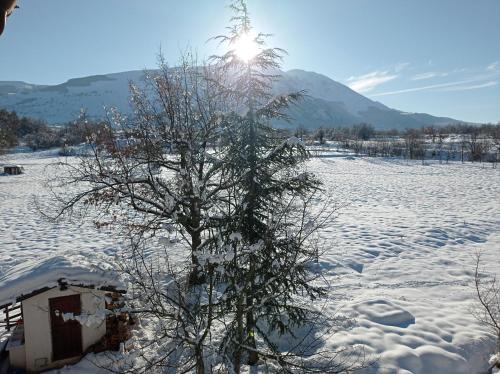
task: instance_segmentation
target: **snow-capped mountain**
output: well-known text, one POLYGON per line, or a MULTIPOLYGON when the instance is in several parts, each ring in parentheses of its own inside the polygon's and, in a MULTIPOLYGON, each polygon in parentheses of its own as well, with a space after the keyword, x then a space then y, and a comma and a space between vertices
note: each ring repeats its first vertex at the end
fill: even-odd
MULTIPOLYGON (((292 70, 282 73, 282 79, 275 84, 274 90, 277 94, 300 90, 307 90, 307 96, 301 104, 290 109, 290 113, 295 120, 293 124, 276 123, 280 126, 315 128, 322 126, 350 125, 362 122, 370 123, 381 129, 403 128, 445 124, 458 122, 452 118, 437 117, 421 113, 407 113, 389 108, 382 104, 364 97, 346 86, 320 74, 298 70, 292 70)), ((83 107, 89 116, 99 118, 104 116, 107 108, 115 107, 124 114, 131 114, 129 102, 129 81, 140 82, 144 76, 144 71, 130 71, 115 74, 101 75, 72 79, 60 85, 36 85, 23 82, 0 81, 0 108, 15 110, 18 114, 43 119, 52 124, 63 123, 75 120, 83 107)))

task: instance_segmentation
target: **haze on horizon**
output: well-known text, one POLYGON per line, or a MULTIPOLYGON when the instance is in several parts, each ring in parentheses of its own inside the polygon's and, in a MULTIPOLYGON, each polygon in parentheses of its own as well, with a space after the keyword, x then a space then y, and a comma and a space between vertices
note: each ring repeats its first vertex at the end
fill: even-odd
MULTIPOLYGON (((390 107, 411 112, 422 112, 474 122, 500 122, 500 2, 495 0, 428 0, 414 1, 382 0, 378 1, 362 0, 274 0, 249 0, 249 6, 256 30, 274 34, 271 44, 286 49, 289 54, 284 62, 284 70, 296 68, 318 72, 347 85, 356 91, 390 107)), ((191 45, 202 58, 216 52, 216 43, 207 43, 207 39, 223 32, 230 14, 227 0, 196 1, 151 0, 146 3, 128 0, 90 0, 83 2, 60 0, 19 1, 20 8, 9 20, 8 28, 0 40, 0 80, 18 80, 41 84, 57 84, 76 77, 155 67, 157 55, 160 48, 169 62, 174 65, 181 50, 191 45)))

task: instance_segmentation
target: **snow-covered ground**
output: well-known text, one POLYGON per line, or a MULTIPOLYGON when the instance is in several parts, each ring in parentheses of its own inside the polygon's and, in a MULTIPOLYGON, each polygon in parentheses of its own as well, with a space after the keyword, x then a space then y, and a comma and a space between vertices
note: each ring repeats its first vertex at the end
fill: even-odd
MULTIPOLYGON (((311 169, 320 175, 336 200, 349 204, 331 226, 323 231, 325 253, 323 265, 327 271, 332 285, 332 295, 338 292, 350 296, 341 312, 354 316, 357 320, 354 328, 333 338, 331 344, 366 344, 368 352, 379 357, 378 364, 368 372, 387 373, 469 373, 484 372, 482 365, 493 348, 493 340, 469 313, 474 301, 471 284, 477 250, 483 250, 483 259, 491 270, 498 270, 500 251, 500 170, 475 164, 432 164, 410 163, 369 158, 353 159, 315 159, 311 164, 311 169)), ((331 302, 332 313, 339 305, 331 302)))
POLYGON ((43 204, 49 194, 46 184, 49 179, 56 178, 58 175, 49 175, 55 171, 48 165, 57 162, 56 151, 13 154, 0 157, 0 163, 11 163, 23 166, 26 173, 18 176, 0 176, 0 278, 14 266, 27 263, 34 259, 39 260, 55 256, 59 256, 92 258, 96 262, 107 262, 117 251, 119 244, 109 230, 97 230, 91 222, 67 221, 52 223, 39 212, 39 203, 43 204))
MULTIPOLYGON (((474 304, 472 281, 476 250, 482 250, 484 263, 490 271, 497 271, 500 251, 500 170, 478 164, 437 164, 423 165, 419 162, 346 157, 312 159, 308 167, 323 179, 327 192, 335 202, 345 205, 336 217, 320 233, 325 254, 319 264, 331 286, 330 297, 323 305, 329 313, 353 317, 355 321, 346 331, 335 334, 326 343, 332 346, 364 344, 367 353, 379 359, 367 372, 372 373, 416 374, 479 373, 484 371, 495 340, 473 318, 470 311, 474 304)), ((56 160, 50 153, 13 154, 6 162, 24 165, 25 174, 20 176, 0 176, 0 278, 12 268, 43 257, 60 256, 79 256, 103 263, 111 262, 119 246, 119 239, 109 231, 96 229, 91 223, 67 222, 54 225, 39 215, 33 202, 34 195, 41 199, 47 194, 43 183, 49 176, 45 166, 56 160)), ((88 364, 82 363, 78 372, 84 372, 88 364)), ((324 206, 324 202, 318 202, 317 208, 324 206)))

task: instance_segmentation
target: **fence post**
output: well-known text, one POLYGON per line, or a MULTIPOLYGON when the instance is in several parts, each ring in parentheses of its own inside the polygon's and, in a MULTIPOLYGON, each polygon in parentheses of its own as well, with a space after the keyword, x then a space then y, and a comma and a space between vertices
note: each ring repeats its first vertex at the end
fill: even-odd
POLYGON ((5 318, 6 324, 6 330, 9 331, 10 331, 10 327, 9 314, 9 310, 7 306, 5 309, 5 314, 6 320, 5 318))

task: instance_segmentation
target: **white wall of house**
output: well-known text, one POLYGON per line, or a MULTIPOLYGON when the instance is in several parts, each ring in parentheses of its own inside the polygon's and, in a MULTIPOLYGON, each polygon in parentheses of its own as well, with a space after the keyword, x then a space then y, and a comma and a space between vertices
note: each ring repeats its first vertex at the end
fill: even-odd
MULTIPOLYGON (((91 289, 69 286, 67 290, 62 291, 57 287, 35 296, 22 302, 24 322, 25 334, 26 368, 29 371, 36 371, 51 368, 66 363, 62 361, 52 362, 52 349, 51 326, 49 307, 49 299, 59 297, 80 294, 82 313, 93 314, 97 311, 105 309, 105 292, 91 289)), ((105 320, 90 326, 82 325, 82 347, 84 351, 97 342, 106 334, 106 325, 105 320)))
POLYGON ((7 350, 9 353, 9 359, 11 367, 20 368, 26 368, 26 358, 25 345, 23 344, 24 338, 24 325, 16 325, 8 342, 7 346, 7 350))

